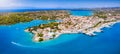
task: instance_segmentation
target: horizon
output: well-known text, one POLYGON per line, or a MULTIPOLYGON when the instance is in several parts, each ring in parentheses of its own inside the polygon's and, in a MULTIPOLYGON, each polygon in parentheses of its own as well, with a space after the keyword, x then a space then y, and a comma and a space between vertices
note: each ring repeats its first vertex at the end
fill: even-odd
POLYGON ((35 0, 37 1, 31 0, 9 0, 11 1, 5 0, 0 0, 0 9, 35 9, 33 8, 38 9, 71 9, 75 8, 73 9, 84 8, 95 8, 110 7, 120 7, 120 0, 99 0, 101 1, 97 0, 68 0, 70 1, 64 0, 35 0))
POLYGON ((85 10, 98 9, 102 9, 109 8, 107 9, 112 8, 120 8, 120 7, 97 7, 93 8, 18 8, 6 9, 0 9, 0 11, 9 10, 85 10))

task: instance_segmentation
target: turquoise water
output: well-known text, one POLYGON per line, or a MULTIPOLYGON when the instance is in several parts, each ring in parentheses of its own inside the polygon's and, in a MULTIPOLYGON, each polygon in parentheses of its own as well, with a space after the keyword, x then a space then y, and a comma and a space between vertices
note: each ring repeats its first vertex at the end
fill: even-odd
POLYGON ((59 37, 53 40, 43 42, 39 43, 36 43, 32 41, 32 37, 35 35, 28 32, 25 32, 24 29, 29 27, 36 26, 42 23, 47 23, 52 21, 35 20, 32 20, 34 21, 23 23, 18 23, 14 25, 4 26, 6 25, 0 26, 0 54, 120 54, 120 23, 117 23, 109 28, 102 28, 103 32, 99 33, 96 33, 97 35, 93 37, 91 37, 87 35, 79 33, 71 34, 63 34, 59 37))
POLYGON ((80 10, 82 11, 78 10, 74 10, 70 12, 72 15, 77 16, 89 16, 93 15, 93 12, 89 10, 80 10))

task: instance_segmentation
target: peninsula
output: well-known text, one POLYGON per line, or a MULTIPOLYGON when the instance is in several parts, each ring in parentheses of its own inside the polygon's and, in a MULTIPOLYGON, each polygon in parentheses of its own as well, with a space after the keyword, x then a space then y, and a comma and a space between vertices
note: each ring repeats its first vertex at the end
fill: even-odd
MULTIPOLYGON (((24 31, 30 32, 36 35, 33 37, 33 40, 36 42, 46 41, 47 40, 54 39, 60 36, 61 34, 66 33, 82 33, 92 36, 97 34, 94 34, 94 32, 100 32, 102 31, 101 28, 108 27, 111 25, 115 24, 115 23, 119 22, 120 18, 120 12, 116 12, 119 10, 120 10, 120 9, 116 10, 117 9, 107 9, 107 12, 106 9, 103 9, 98 11, 98 9, 95 9, 94 12, 95 13, 91 16, 77 16, 71 15, 69 14, 71 13, 67 12, 69 15, 66 16, 68 17, 59 18, 61 17, 59 17, 54 20, 61 20, 61 22, 53 22, 46 24, 41 24, 41 25, 29 28, 28 28, 24 31)), ((63 14, 62 16, 64 16, 63 14)))
POLYGON ((61 34, 66 33, 83 33, 87 35, 92 36, 97 35, 93 32, 100 32, 102 31, 101 28, 108 27, 111 25, 115 24, 115 23, 119 22, 120 18, 120 8, 112 8, 114 9, 108 8, 109 9, 104 8, 106 9, 91 9, 92 12, 93 10, 93 15, 91 16, 74 16, 69 12, 73 10, 48 10, 29 12, 23 12, 7 13, 0 13, 0 25, 9 25, 22 22, 28 22, 34 20, 59 20, 55 22, 51 22, 47 24, 40 24, 39 26, 35 26, 30 28, 26 28, 25 31, 28 32, 32 33, 34 34, 33 39, 33 41, 38 42, 54 39, 60 36, 61 34))

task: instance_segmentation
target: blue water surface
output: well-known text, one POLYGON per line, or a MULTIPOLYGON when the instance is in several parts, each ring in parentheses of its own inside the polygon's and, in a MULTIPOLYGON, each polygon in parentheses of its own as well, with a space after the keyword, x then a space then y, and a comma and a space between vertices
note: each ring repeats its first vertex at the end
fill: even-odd
POLYGON ((61 36, 55 39, 39 43, 33 42, 32 40, 32 36, 33 38, 34 34, 27 32, 24 31, 26 28, 39 25, 39 24, 48 23, 52 21, 35 20, 32 20, 34 21, 23 23, 19 23, 12 25, 1 25, 0 28, 0 54, 120 54, 120 23, 117 23, 112 26, 109 28, 102 28, 103 32, 99 33, 95 33, 98 35, 91 37, 90 36, 80 33, 69 34, 65 34, 59 35, 61 36))
POLYGON ((71 13, 71 14, 75 16, 89 16, 93 15, 93 11, 87 10, 74 10, 69 12, 71 13))

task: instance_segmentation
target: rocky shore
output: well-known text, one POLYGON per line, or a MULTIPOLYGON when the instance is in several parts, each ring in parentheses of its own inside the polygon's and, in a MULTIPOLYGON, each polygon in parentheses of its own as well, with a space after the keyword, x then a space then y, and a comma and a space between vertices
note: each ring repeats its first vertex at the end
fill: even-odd
POLYGON ((38 26, 36 30, 35 31, 33 26, 33 28, 26 29, 27 32, 31 32, 30 31, 36 35, 33 37, 33 39, 35 42, 39 42, 47 40, 54 39, 60 36, 61 34, 66 33, 82 33, 92 36, 93 35, 97 35, 93 33, 96 32, 101 32, 102 30, 101 29, 105 27, 109 27, 109 26, 114 24, 118 22, 117 21, 115 18, 112 18, 108 19, 110 18, 107 19, 99 18, 91 16, 89 17, 74 16, 71 15, 69 18, 65 18, 61 20, 63 21, 61 22, 48 23, 47 25, 42 25, 38 26), (54 27, 51 27, 52 26, 54 27))

